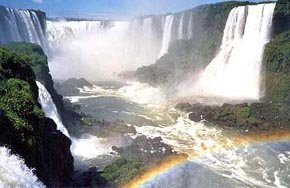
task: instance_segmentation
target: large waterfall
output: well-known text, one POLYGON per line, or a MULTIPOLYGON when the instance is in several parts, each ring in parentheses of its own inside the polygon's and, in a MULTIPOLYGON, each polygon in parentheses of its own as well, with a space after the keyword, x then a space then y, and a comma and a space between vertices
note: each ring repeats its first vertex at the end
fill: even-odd
POLYGON ((261 96, 260 89, 260 74, 264 48, 265 44, 269 42, 273 15, 275 4, 271 3, 272 4, 263 4, 237 7, 232 10, 229 15, 224 31, 223 41, 218 54, 206 68, 194 88, 195 95, 216 96, 238 99, 242 98, 249 99, 257 99, 261 96))
POLYGON ((45 21, 40 19, 45 19, 44 17, 42 18, 34 11, 26 10, 19 10, 8 8, 7 8, 0 6, 0 11, 4 16, 3 18, 1 14, 0 23, 0 43, 4 43, 13 41, 20 42, 24 41, 27 42, 35 43, 39 44, 44 47, 46 46, 46 41, 44 32, 45 28, 45 25, 42 25, 42 21, 45 21))
POLYGON ((187 39, 191 38, 193 32, 192 21, 190 12, 173 14, 135 18, 129 21, 47 21, 47 28, 46 32, 50 54, 50 67, 54 77, 71 77, 72 72, 75 77, 87 76, 86 78, 94 80, 112 78, 122 71, 135 70, 140 67, 150 65, 167 53, 173 41, 180 39, 187 39), (178 28, 174 27, 178 24, 178 28), (74 71, 76 68, 78 71, 74 71))
POLYGON ((42 46, 49 58, 51 72, 55 78, 78 77, 86 77, 93 80, 111 78, 123 71, 132 70, 155 63, 157 59, 167 53, 172 42, 179 39, 189 39, 192 35, 192 15, 191 11, 172 14, 141 17, 126 21, 84 21, 46 20, 45 14, 38 11, 13 9, 0 6, 1 11, 0 24, 0 43, 5 43, 13 41, 22 41, 36 43, 42 46), (79 54, 82 54, 81 58, 79 54))
MULTIPOLYGON (((5 14, 0 20, 0 42, 19 41, 35 42, 47 49, 50 68, 54 78, 85 77, 92 80, 107 79, 113 78, 123 71, 134 70, 142 66, 150 65, 167 53, 174 40, 189 39, 199 31, 195 22, 196 11, 190 10, 174 14, 142 17, 136 18, 129 21, 54 21, 48 20, 44 22, 38 12, 12 9, 0 7, 5 14)), ((244 98, 257 99, 261 96, 260 89, 260 72, 264 46, 270 40, 270 31, 275 3, 236 7, 231 11, 228 17, 220 50, 195 85, 192 92, 186 93, 209 96, 218 96, 234 98, 244 98)))
POLYGON ((33 170, 29 169, 21 158, 13 154, 11 154, 11 151, 5 147, 0 147, 0 187, 31 187, 36 188, 41 187, 45 187, 42 183, 38 181, 37 177, 33 174, 33 170))

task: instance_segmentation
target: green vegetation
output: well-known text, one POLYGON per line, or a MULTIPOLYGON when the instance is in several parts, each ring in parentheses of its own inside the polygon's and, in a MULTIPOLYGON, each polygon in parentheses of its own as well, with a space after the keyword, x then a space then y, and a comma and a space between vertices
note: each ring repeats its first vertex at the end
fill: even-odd
POLYGON ((26 118, 28 118, 31 116, 35 115, 41 117, 44 115, 33 99, 29 84, 27 82, 17 79, 8 79, 7 81, 3 82, 0 85, 0 108, 1 108, 6 112, 7 116, 14 125, 15 125, 16 129, 19 129, 23 127, 32 130, 32 128, 29 124, 26 118))
POLYGON ((289 104, 290 100, 290 31, 278 35, 268 44, 265 50, 264 57, 264 64, 266 67, 266 99, 275 103, 284 103, 289 104))
POLYGON ((276 4, 273 21, 273 33, 275 36, 284 32, 290 30, 290 1, 288 0, 278 0, 278 1, 276 4))
POLYGON ((36 83, 36 77, 33 70, 29 65, 33 65, 35 71, 39 67, 38 63, 42 63, 35 53, 41 53, 34 50, 42 49, 34 44, 21 44, 22 51, 14 46, 16 50, 22 53, 16 53, 4 47, 0 47, 0 144, 5 144, 14 152, 23 157, 27 166, 36 169, 35 173, 42 182, 51 187, 59 187, 71 184, 71 177, 73 170, 73 159, 70 152, 70 140, 61 133, 56 130, 56 125, 52 120, 45 118, 38 102, 38 89, 36 83))
POLYGON ((112 182, 116 184, 121 185, 127 182, 132 179, 139 174, 142 169, 144 166, 143 162, 137 159, 131 158, 132 159, 121 158, 109 165, 102 171, 101 176, 109 182, 112 182))
POLYGON ((22 42, 13 42, 8 44, 4 45, 4 47, 20 55, 29 65, 32 69, 35 75, 36 79, 42 83, 47 89, 51 96, 66 127, 73 128, 79 126, 81 123, 80 116, 72 110, 66 108, 63 101, 63 97, 57 93, 54 87, 54 83, 51 76, 47 60, 47 58, 42 49, 39 45, 35 44, 28 43, 22 42))
POLYGON ((6 44, 5 47, 17 53, 22 55, 32 68, 38 80, 45 80, 45 78, 48 74, 46 73, 49 73, 49 69, 47 61, 47 58, 44 53, 42 49, 39 45, 35 44, 16 42, 11 42, 13 43, 6 44))
POLYGON ((11 122, 14 124, 16 129, 25 128, 32 131, 32 127, 27 120, 33 116, 41 116, 42 118, 43 114, 37 105, 37 100, 38 94, 36 85, 34 81, 35 77, 31 69, 26 62, 25 57, 11 52, 4 48, 0 48, 0 75, 1 79, 0 86, 0 107, 5 113, 11 122))

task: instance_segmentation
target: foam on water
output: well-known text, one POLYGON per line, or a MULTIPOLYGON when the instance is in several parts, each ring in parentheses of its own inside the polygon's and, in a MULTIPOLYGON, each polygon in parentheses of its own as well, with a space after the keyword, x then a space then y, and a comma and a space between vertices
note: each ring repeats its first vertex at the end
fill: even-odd
POLYGON ((145 83, 133 82, 128 85, 121 88, 117 91, 118 94, 130 100, 139 104, 147 104, 156 105, 161 104, 165 102, 165 95, 163 94, 161 89, 159 88, 152 87, 145 83))
POLYGON ((286 175, 290 173, 290 159, 289 152, 285 151, 290 145, 286 143, 285 148, 279 149, 278 147, 284 143, 264 144, 260 144, 248 145, 251 138, 245 138, 235 139, 226 135, 220 130, 216 128, 207 126, 202 122, 194 122, 188 119, 188 114, 182 114, 174 125, 154 127, 151 126, 135 127, 139 135, 145 135, 148 137, 161 137, 165 143, 173 147, 173 149, 179 153, 184 153, 188 154, 190 160, 186 163, 191 163, 186 171, 179 166, 171 172, 161 173, 159 178, 152 180, 149 184, 143 187, 148 187, 153 186, 158 187, 164 179, 171 179, 169 185, 173 187, 200 187, 206 186, 219 187, 213 184, 219 182, 228 182, 223 185, 225 187, 239 186, 244 187, 285 187, 289 186, 289 177, 286 175), (202 183, 197 180, 199 176, 190 171, 204 171, 205 175, 211 176, 211 180, 206 180, 202 183), (180 173, 185 177, 190 177, 191 180, 184 180, 177 174, 180 173), (240 147, 236 147, 237 143, 239 143, 240 147))
POLYGON ((11 154, 11 151, 5 147, 0 147, 0 187, 8 187, 23 188, 21 187, 40 188, 45 187, 37 178, 33 173, 33 170, 28 168, 25 164, 23 160, 19 157, 13 154, 11 154))
POLYGON ((206 151, 208 146, 211 150, 217 142, 220 137, 220 131, 215 128, 206 127, 202 122, 196 123, 187 118, 189 114, 182 114, 177 120, 175 124, 167 126, 161 126, 157 127, 149 126, 143 126, 141 127, 135 126, 136 130, 138 134, 146 135, 148 137, 161 137, 165 143, 173 147, 174 150, 183 153, 190 153, 196 151, 206 151))
POLYGON ((108 154, 112 152, 111 147, 113 146, 111 142, 107 139, 99 138, 95 136, 89 135, 84 135, 84 138, 77 139, 73 139, 72 141, 72 145, 71 149, 72 153, 76 156, 80 156, 84 158, 85 160, 95 158, 99 156, 108 154))

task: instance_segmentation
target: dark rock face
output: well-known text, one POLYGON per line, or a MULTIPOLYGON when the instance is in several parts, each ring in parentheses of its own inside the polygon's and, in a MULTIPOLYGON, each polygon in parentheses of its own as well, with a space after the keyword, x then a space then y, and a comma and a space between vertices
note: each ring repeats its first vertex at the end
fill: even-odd
POLYGON ((42 138, 42 144, 38 146, 39 150, 38 156, 40 162, 38 166, 36 173, 39 177, 43 177, 43 183, 50 187, 63 186, 68 186, 72 184, 72 177, 74 168, 73 167, 73 158, 71 154, 70 149, 71 141, 64 135, 56 129, 56 126, 53 120, 46 118, 44 122, 44 128, 40 136, 42 138))
POLYGON ((96 167, 91 167, 86 171, 82 173, 76 174, 75 177, 74 186, 77 187, 111 187, 113 186, 109 185, 107 181, 102 177, 101 178, 101 174, 96 167))
POLYGON ((273 36, 279 35, 280 34, 288 30, 290 30, 290 4, 289 0, 278 0, 278 1, 276 4, 274 16, 273 21, 273 36))
POLYGON ((56 129, 56 125, 52 120, 45 118, 38 102, 38 89, 35 82, 36 77, 29 65, 30 63, 26 56, 22 54, 16 54, 9 50, 0 47, 0 77, 1 79, 0 86, 0 141, 1 145, 5 145, 11 148, 13 152, 23 157, 27 165, 32 168, 35 168, 35 172, 39 179, 45 184, 52 187, 67 186, 71 185, 71 181, 73 170, 73 158, 70 152, 70 147, 71 143, 69 139, 56 129))
POLYGON ((93 85, 89 82, 83 78, 78 79, 74 78, 71 78, 61 83, 57 83, 56 86, 55 86, 58 93, 64 96, 75 96, 80 94, 80 92, 78 88, 82 88, 86 86, 87 87, 92 87, 93 85))
POLYGON ((174 154, 176 154, 172 149, 171 147, 163 143, 162 139, 160 137, 154 138, 148 138, 145 136, 138 136, 133 142, 131 145, 124 147, 119 148, 117 147, 113 147, 113 150, 117 152, 120 156, 127 158, 131 158, 132 157, 137 158, 146 164, 147 163, 152 163, 160 160, 167 156, 174 154))

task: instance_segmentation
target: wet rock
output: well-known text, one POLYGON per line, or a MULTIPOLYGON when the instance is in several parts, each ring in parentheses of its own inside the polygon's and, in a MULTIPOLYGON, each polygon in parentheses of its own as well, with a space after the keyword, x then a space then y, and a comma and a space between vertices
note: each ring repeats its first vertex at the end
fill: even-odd
POLYGON ((108 183, 104 178, 100 176, 100 173, 96 167, 92 167, 82 173, 78 172, 75 173, 74 182, 74 186, 77 187, 113 187, 108 184, 108 183))
POLYGON ((113 151, 117 152, 121 157, 130 158, 134 157, 146 163, 152 163, 152 162, 160 160, 167 156, 174 154, 176 154, 171 147, 164 143, 161 137, 152 138, 148 138, 145 136, 138 136, 138 137, 134 139, 132 143, 128 146, 124 147, 112 147, 113 151))
POLYGON ((234 104, 224 104, 221 106, 204 106, 200 104, 192 104, 190 108, 188 104, 184 105, 177 105, 178 108, 187 111, 185 112, 190 112, 189 117, 192 121, 198 122, 204 120, 206 120, 208 123, 223 127, 227 127, 234 128, 238 130, 264 130, 275 129, 283 127, 289 127, 290 117, 289 107, 271 103, 262 102, 258 103, 247 104, 247 103, 232 105, 234 104), (179 108, 182 106, 187 106, 184 108, 179 108))

